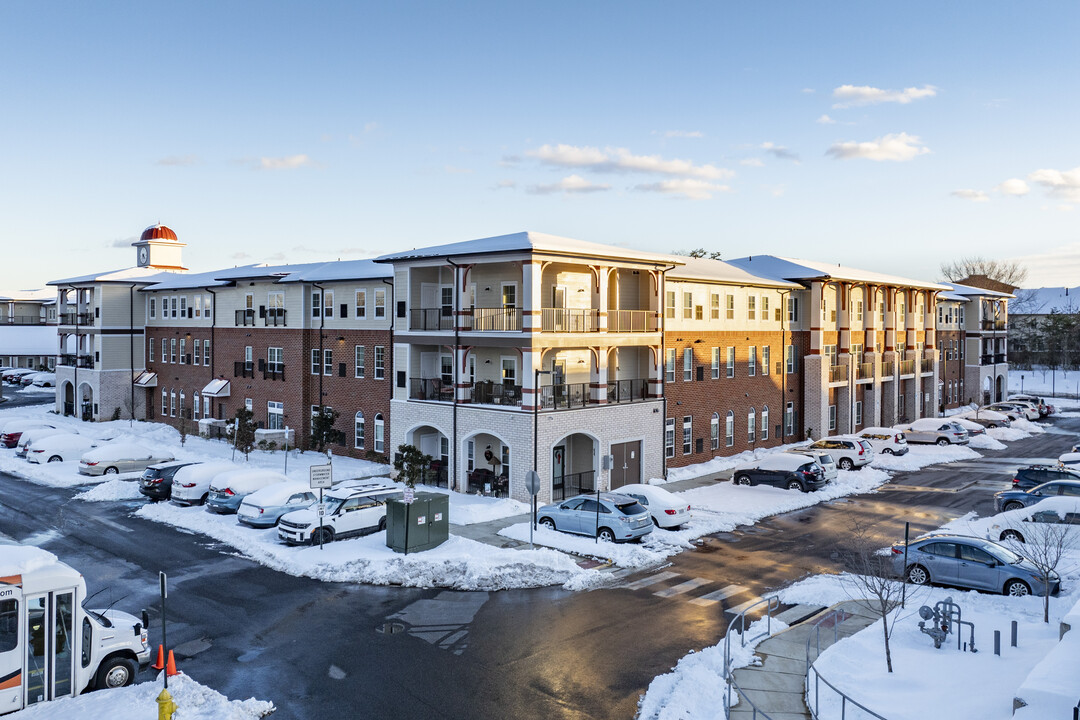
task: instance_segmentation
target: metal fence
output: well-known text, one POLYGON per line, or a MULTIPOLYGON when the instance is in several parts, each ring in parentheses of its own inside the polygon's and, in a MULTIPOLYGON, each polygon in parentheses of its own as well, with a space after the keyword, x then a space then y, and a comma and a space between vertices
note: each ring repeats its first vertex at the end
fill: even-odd
POLYGON ((775 595, 762 599, 751 605, 738 614, 728 627, 725 637, 723 674, 727 684, 727 691, 724 703, 724 710, 725 718, 730 718, 731 710, 732 692, 739 696, 740 702, 745 701, 750 707, 754 719, 773 720, 764 711, 760 710, 742 690, 735 681, 731 664, 731 656, 730 649, 732 632, 738 627, 740 647, 763 637, 772 636, 771 621, 773 613, 780 605, 780 600, 775 595), (765 631, 748 638, 747 634, 746 615, 752 611, 758 611, 761 604, 765 605, 764 609, 766 624, 765 631))
POLYGON ((840 718, 844 720, 857 717, 873 718, 880 720, 886 719, 848 696, 818 672, 813 663, 820 655, 821 630, 823 626, 832 627, 834 645, 839 639, 838 625, 848 618, 848 613, 840 608, 836 608, 814 622, 812 632, 808 635, 806 643, 805 702, 814 720, 821 720, 820 707, 823 685, 828 692, 827 697, 838 697, 840 701, 840 718), (849 715, 849 705, 852 711, 861 709, 862 715, 849 715))
POLYGON ((584 493, 595 492, 595 471, 590 471, 560 475, 553 478, 552 489, 553 501, 561 502, 568 497, 572 497, 584 493))

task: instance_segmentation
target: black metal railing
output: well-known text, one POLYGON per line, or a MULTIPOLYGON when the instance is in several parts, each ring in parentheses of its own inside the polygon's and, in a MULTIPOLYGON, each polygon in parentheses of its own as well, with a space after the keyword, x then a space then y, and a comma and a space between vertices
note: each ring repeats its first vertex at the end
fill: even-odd
POLYGON ((426 485, 437 487, 448 487, 448 467, 440 461, 433 461, 429 467, 424 472, 422 483, 426 485))
POLYGON ((93 369, 94 365, 94 360, 92 355, 61 354, 59 357, 58 366, 75 367, 82 369, 93 369))
POLYGON ((626 379, 609 382, 607 390, 607 398, 609 403, 621 403, 641 401, 648 398, 648 379, 626 379))
POLYGON ((254 379, 254 366, 253 362, 243 361, 234 361, 234 377, 250 378, 254 379))
POLYGON ((410 310, 410 330, 432 331, 437 330, 454 330, 454 316, 451 307, 443 308, 423 308, 410 310))
POLYGON ((994 363, 994 354, 984 354, 980 356, 980 365, 989 365, 994 363))
POLYGON ((276 380, 284 380, 284 364, 274 364, 268 363, 262 371, 263 379, 276 380))
POLYGON ((480 404, 518 406, 522 405, 522 389, 520 385, 508 382, 478 381, 471 385, 471 403, 480 404))
POLYGON ((255 326, 255 309, 241 309, 235 311, 235 326, 255 326))
POLYGON ((75 404, 72 402, 63 402, 63 416, 75 416, 75 404))
POLYGON ((1003 319, 999 319, 995 320, 991 319, 987 320, 981 320, 981 329, 986 330, 1005 330, 1007 326, 1007 321, 1003 319))
POLYGON ((541 313, 542 319, 541 326, 542 332, 589 333, 599 331, 599 309, 546 308, 542 308, 541 313))
POLYGON ((567 409, 587 407, 589 403, 590 391, 588 383, 578 383, 574 384, 557 384, 540 387, 540 407, 544 409, 567 409))
POLYGON ((465 311, 461 316, 462 325, 464 329, 475 331, 520 331, 522 327, 522 314, 520 309, 515 307, 500 307, 496 308, 471 308, 465 311))
POLYGON ((585 472, 573 473, 553 477, 552 484, 552 501, 559 502, 583 493, 595 492, 595 472, 590 470, 585 472))
POLYGON ((647 310, 607 310, 607 332, 657 332, 659 328, 659 313, 647 310))
POLYGON ((438 378, 429 379, 425 378, 412 378, 410 384, 410 399, 416 400, 439 401, 453 401, 453 384, 438 378))
POLYGON ((86 326, 93 325, 95 320, 93 312, 65 312, 59 314, 59 321, 61 325, 75 325, 86 326))
POLYGON ((6 318, 7 324, 16 325, 42 325, 46 324, 45 319, 38 316, 10 316, 6 318))
POLYGON ((286 326, 286 310, 283 308, 278 308, 272 307, 266 309, 266 314, 264 318, 264 326, 286 326))
POLYGON ((1006 354, 994 354, 994 363, 1003 363, 1007 362, 1007 358, 1006 354))

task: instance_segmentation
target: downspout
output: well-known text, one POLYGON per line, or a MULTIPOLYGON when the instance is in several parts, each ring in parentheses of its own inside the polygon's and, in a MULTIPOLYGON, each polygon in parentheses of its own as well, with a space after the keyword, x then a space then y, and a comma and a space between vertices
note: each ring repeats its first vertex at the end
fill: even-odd
POLYGON ((666 448, 667 399, 666 392, 666 300, 666 272, 674 269, 677 265, 671 265, 660 269, 660 278, 658 282, 658 304, 660 320, 661 350, 659 359, 662 408, 661 429, 661 435, 664 445, 662 452, 662 477, 666 480, 668 474, 666 448))
MULTIPOLYGON (((396 320, 396 307, 394 293, 394 285, 393 280, 388 281, 382 277, 382 282, 390 287, 390 326, 389 330, 390 334, 388 346, 389 354, 385 361, 391 369, 391 391, 389 397, 393 397, 393 385, 396 381, 394 367, 394 327, 396 320)), ((388 407, 387 412, 387 422, 384 426, 384 443, 385 445, 387 436, 385 428, 390 422, 390 411, 388 407)))
MULTIPOLYGON (((450 467, 454 468, 452 490, 456 490, 458 486, 457 459, 458 415, 458 390, 457 386, 459 375, 458 363, 460 351, 460 341, 459 306, 460 302, 459 275, 460 266, 447 256, 446 260, 454 269, 453 291, 454 299, 454 342, 453 365, 454 379, 452 413, 452 439, 451 443, 452 451, 450 467)), ((537 388, 534 388, 534 404, 538 401, 537 388)), ((532 443, 536 444, 538 438, 534 437, 532 443)))
POLYGON ((781 355, 781 402, 777 408, 781 419, 780 445, 784 444, 786 424, 786 376, 787 372, 786 365, 786 335, 787 331, 786 324, 788 312, 787 303, 788 297, 791 293, 790 289, 780 291, 781 299, 781 336, 782 344, 780 349, 781 355))
MULTIPOLYGON (((215 359, 217 346, 215 337, 216 317, 217 304, 216 299, 216 293, 209 287, 205 287, 206 291, 212 295, 212 322, 210 330, 210 334, 212 346, 211 351, 211 363, 210 367, 211 371, 211 380, 216 379, 215 366, 215 359)), ((215 413, 211 410, 210 416, 214 417, 215 413)), ((220 401, 217 397, 213 400, 217 400, 220 407, 220 401)), ((203 400, 205 404, 206 399, 204 396, 203 400)))
MULTIPOLYGON (((319 344, 320 353, 319 358, 320 362, 319 373, 319 402, 318 404, 320 415, 322 414, 324 409, 323 394, 323 379, 325 366, 324 345, 324 332, 326 312, 324 288, 317 283, 312 282, 312 286, 318 288, 320 292, 320 311, 319 344)), ((323 440, 325 444, 325 436, 323 440)))
MULTIPOLYGON (((131 410, 129 422, 129 428, 133 423, 135 412, 135 387, 134 364, 133 342, 134 336, 134 320, 133 316, 134 310, 133 295, 136 284, 132 283, 129 288, 129 356, 131 376, 130 383, 131 410)), ((144 322, 144 353, 145 351, 145 320, 144 322)))

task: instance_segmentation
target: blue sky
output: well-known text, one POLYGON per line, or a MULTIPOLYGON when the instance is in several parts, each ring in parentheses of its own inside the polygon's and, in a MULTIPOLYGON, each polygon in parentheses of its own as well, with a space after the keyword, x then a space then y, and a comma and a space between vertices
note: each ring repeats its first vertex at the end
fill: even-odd
POLYGON ((1030 285, 1074 284, 1080 273, 1080 3, 692 3, 568 2, 564 3, 6 2, 0 5, 0 139, 0 228, 5 239, 0 288, 39 286, 50 279, 134 264, 130 242, 146 225, 163 221, 186 242, 185 263, 195 271, 246 263, 352 258, 527 229, 658 252, 705 246, 729 258, 766 253, 817 259, 935 280, 940 262, 971 254, 999 258, 1024 257, 1032 272, 1030 285))

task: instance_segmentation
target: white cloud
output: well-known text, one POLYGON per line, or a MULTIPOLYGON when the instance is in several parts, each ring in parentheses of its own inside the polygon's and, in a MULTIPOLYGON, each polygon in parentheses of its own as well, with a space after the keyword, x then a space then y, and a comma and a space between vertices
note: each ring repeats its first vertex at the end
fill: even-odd
POLYGON ((575 194, 581 194, 599 192, 610 190, 612 186, 605 184, 594 184, 575 174, 562 179, 556 183, 544 185, 535 185, 527 187, 527 192, 534 194, 554 194, 558 193, 575 194))
POLYGON ((698 139, 704 137, 704 133, 700 131, 669 130, 662 133, 663 136, 667 138, 687 138, 698 139))
POLYGON ((1076 286, 1076 279, 1080 274, 1080 241, 1054 248, 1045 253, 1035 254, 1012 258, 1027 268, 1029 272, 1027 283, 1029 287, 1076 286))
POLYGON ((691 199, 710 199, 714 193, 731 191, 729 186, 717 184, 702 180, 694 179, 677 179, 637 185, 632 189, 639 191, 678 195, 691 199))
POLYGON ((836 120, 832 119, 828 114, 822 114, 815 122, 819 124, 835 124, 836 120))
POLYGON ((448 174, 454 175, 461 174, 471 174, 474 170, 467 168, 462 168, 449 165, 444 166, 444 171, 448 174))
POLYGON ((118 238, 113 240, 109 245, 109 247, 116 248, 128 248, 140 239, 136 236, 131 236, 126 238, 118 238))
POLYGON ((985 192, 972 189, 959 189, 951 192, 949 195, 963 199, 970 200, 974 202, 988 202, 989 198, 985 192))
POLYGON ((906 133, 899 133, 886 135, 873 141, 859 142, 854 141, 835 143, 826 151, 826 155, 830 155, 837 159, 862 158, 877 161, 908 161, 919 155, 931 152, 917 136, 913 136, 906 133))
POLYGON ((1049 169, 1039 169, 1028 175, 1028 180, 1046 188, 1050 196, 1059 198, 1070 203, 1080 203, 1080 166, 1072 170, 1064 171, 1049 169))
POLYGON ((1023 179, 1013 178, 1005 181, 994 188, 999 194, 1021 197, 1028 194, 1030 190, 1028 185, 1023 179))
POLYGON ((804 94, 813 94, 815 93, 815 89, 811 88, 804 88, 800 91, 804 94))
POLYGON ((316 165, 307 154, 297 154, 297 155, 278 157, 263 157, 256 159, 250 159, 239 161, 248 165, 253 169, 264 170, 287 170, 316 165))
POLYGON ((867 86, 842 85, 833 90, 833 98, 840 101, 831 106, 837 109, 891 102, 905 105, 915 100, 936 96, 938 89, 931 85, 925 85, 921 88, 912 87, 901 90, 888 90, 867 86))
POLYGON ((765 142, 759 147, 779 159, 783 159, 790 160, 796 163, 800 163, 800 159, 798 154, 783 146, 778 145, 772 142, 765 142))
POLYGON ((760 167, 764 166, 764 162, 758 158, 748 158, 739 161, 741 165, 755 167, 760 167))
POLYGON ((514 180, 503 179, 498 181, 493 189, 499 190, 500 189, 512 189, 516 188, 517 184, 514 180))
POLYGON ((196 164, 199 162, 198 156, 193 154, 187 154, 189 155, 177 156, 169 156, 161 159, 156 162, 157 165, 168 166, 188 166, 196 164))
POLYGON ((583 168, 598 172, 618 173, 637 172, 712 180, 731 177, 734 173, 730 170, 710 165, 695 165, 691 160, 665 159, 658 155, 635 155, 625 148, 612 148, 582 147, 560 144, 556 145, 544 145, 526 154, 539 159, 543 163, 562 167, 583 168))

